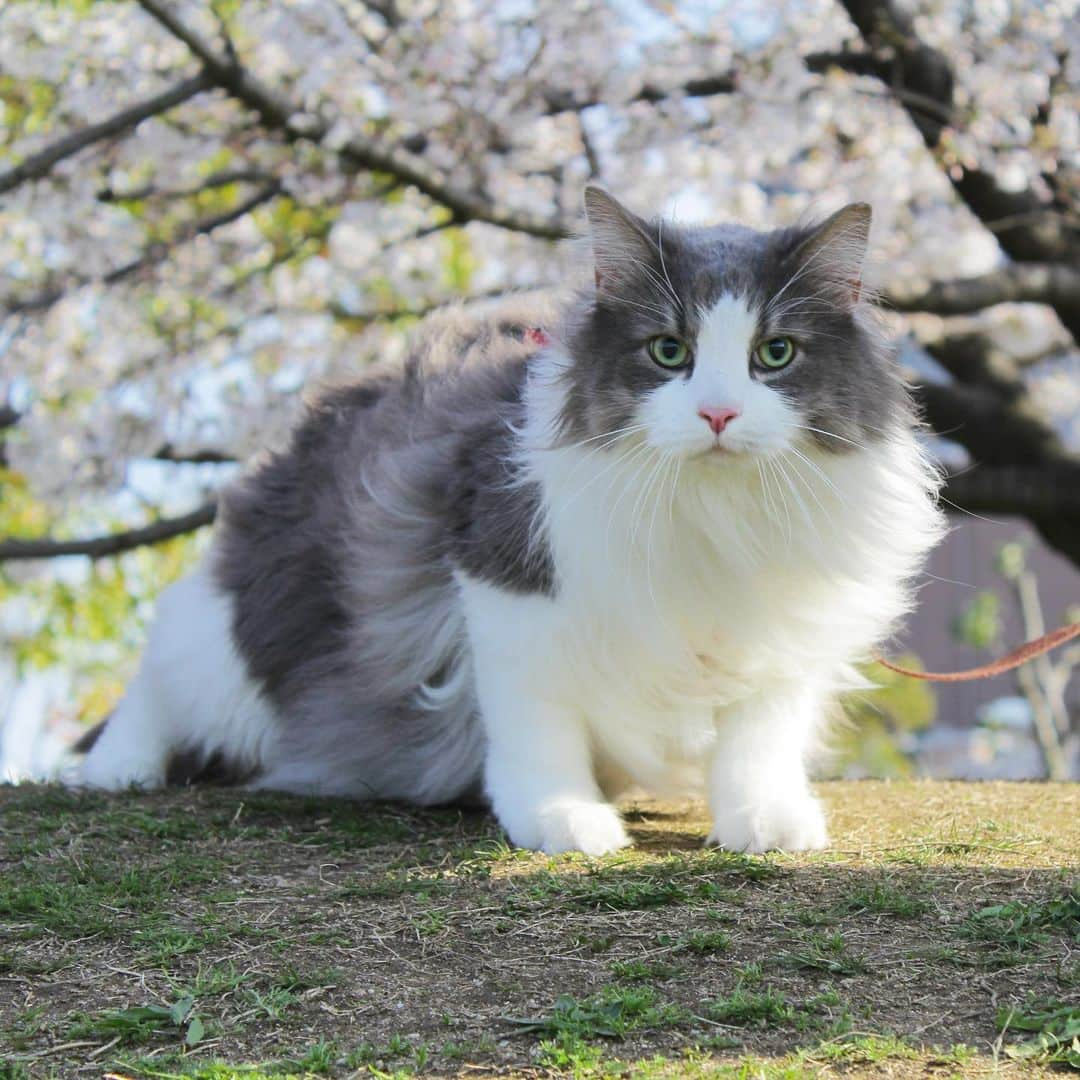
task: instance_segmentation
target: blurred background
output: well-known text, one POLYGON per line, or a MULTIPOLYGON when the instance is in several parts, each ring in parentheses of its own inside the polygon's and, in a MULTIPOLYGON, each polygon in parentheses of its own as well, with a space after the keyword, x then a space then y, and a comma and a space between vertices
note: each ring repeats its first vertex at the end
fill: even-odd
MULTIPOLYGON (((945 469, 953 530, 920 583, 920 607, 890 655, 938 671, 979 664, 1080 613, 1080 15, 1077 2, 833 0, 578 0, 8 0, 0 6, 0 780, 50 775, 74 736, 108 712, 133 670, 157 593, 205 550, 217 492, 255 450, 281 440, 307 386, 358 371, 376 357, 399 356, 409 326, 446 303, 561 282, 571 257, 557 242, 576 229, 583 183, 597 177, 637 210, 691 222, 735 220, 764 229, 859 199, 874 204, 873 245, 883 310, 930 426, 926 437, 945 469)), ((1080 647, 1072 646, 1006 677, 940 688, 870 669, 882 688, 849 701, 832 768, 839 775, 1078 778, 1080 764, 1080 647)))

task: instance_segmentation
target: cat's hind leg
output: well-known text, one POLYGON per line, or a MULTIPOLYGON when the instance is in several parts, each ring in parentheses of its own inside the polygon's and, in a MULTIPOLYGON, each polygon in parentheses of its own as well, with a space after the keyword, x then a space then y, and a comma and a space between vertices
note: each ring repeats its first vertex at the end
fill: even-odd
POLYGON ((163 591, 138 673, 82 763, 79 780, 90 786, 116 790, 131 786, 158 787, 170 780, 170 766, 177 762, 224 761, 230 771, 245 775, 257 770, 274 735, 273 713, 249 678, 231 639, 231 603, 213 583, 205 567, 163 591))

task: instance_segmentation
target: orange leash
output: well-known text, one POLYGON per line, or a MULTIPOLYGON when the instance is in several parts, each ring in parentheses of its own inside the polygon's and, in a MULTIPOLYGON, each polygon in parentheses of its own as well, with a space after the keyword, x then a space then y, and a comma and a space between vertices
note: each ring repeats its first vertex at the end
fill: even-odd
POLYGON ((1080 635, 1080 623, 1071 623, 1025 644, 990 663, 978 667, 957 672, 936 673, 920 671, 899 666, 880 657, 876 660, 885 667, 900 674, 921 680, 943 682, 957 682, 970 681, 998 675, 1016 668, 1029 660, 1046 653, 1080 635))

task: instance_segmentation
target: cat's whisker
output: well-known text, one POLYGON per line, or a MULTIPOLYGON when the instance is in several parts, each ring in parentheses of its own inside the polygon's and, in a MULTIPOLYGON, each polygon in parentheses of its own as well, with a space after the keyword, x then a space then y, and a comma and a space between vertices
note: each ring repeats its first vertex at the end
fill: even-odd
POLYGON ((653 267, 642 261, 634 259, 633 263, 646 273, 651 281, 656 285, 660 292, 668 297, 677 308, 681 308, 681 301, 674 291, 660 276, 653 267))
MULTIPOLYGON (((670 464, 670 455, 661 451, 658 467, 650 477, 649 484, 651 489, 653 482, 653 476, 656 476, 656 490, 645 546, 646 580, 653 612, 662 624, 666 626, 666 622, 658 604, 654 587, 652 561, 652 545, 657 513, 662 499, 665 478, 670 464)), ((635 523, 635 538, 637 527, 635 523)))
MULTIPOLYGON (((820 262, 834 255, 836 247, 844 245, 846 238, 840 237, 835 240, 823 244, 806 259, 779 291, 772 296, 765 308, 766 313, 770 312, 773 306, 788 289, 820 262)), ((835 274, 825 274, 825 279, 831 283, 849 286, 847 279, 835 274)))
POLYGON ((655 476, 665 463, 663 451, 660 451, 650 469, 645 482, 638 490, 631 510, 630 519, 633 523, 630 544, 630 551, 636 550, 638 532, 641 521, 648 503, 648 494, 655 476))
POLYGON ((674 505, 675 497, 681 472, 682 459, 679 455, 674 455, 675 467, 675 473, 669 496, 668 507, 669 526, 674 530, 674 505))
POLYGON ((663 219, 661 219, 658 226, 658 244, 660 263, 669 292, 675 301, 677 306, 680 311, 685 311, 684 306, 671 280, 665 261, 663 249, 663 219))
POLYGON ((643 424, 632 424, 602 432, 596 435, 571 443, 560 443, 542 446, 530 446, 530 451, 543 452, 556 452, 571 449, 576 449, 605 438, 618 436, 646 429, 647 425, 643 424))
POLYGON ((606 295, 617 304, 635 308, 657 318, 664 320, 669 319, 669 312, 658 306, 630 298, 623 293, 611 291, 610 288, 606 288, 606 295))
POLYGON ((847 501, 841 491, 820 466, 813 462, 810 458, 794 447, 789 447, 788 452, 793 454, 808 465, 834 493, 841 503, 847 506, 847 501))
POLYGON ((830 437, 849 444, 861 450, 869 452, 869 448, 851 439, 826 430, 807 425, 793 424, 788 425, 788 426, 812 432, 830 437))
POLYGON ((785 335, 797 338, 802 338, 835 341, 847 344, 849 340, 842 336, 822 331, 812 327, 787 326, 781 325, 771 326, 769 333, 775 335, 785 335))
MULTIPOLYGON (((759 479, 759 485, 761 489, 766 517, 775 532, 780 533, 780 523, 778 509, 773 500, 773 494, 765 474, 765 461, 760 459, 756 462, 759 479)), ((790 534, 787 541, 790 547, 790 534)))
POLYGON ((792 312, 798 312, 804 314, 837 314, 836 306, 823 303, 820 298, 816 297, 797 297, 787 301, 778 308, 769 308, 767 312, 770 320, 779 320, 792 312))
POLYGON ((773 480, 776 484, 778 494, 785 520, 785 532, 787 545, 790 551, 793 537, 793 529, 789 506, 775 465, 772 459, 768 458, 765 463, 773 480))
MULTIPOLYGON (((649 448, 648 443, 643 442, 634 444, 617 456, 600 471, 588 479, 577 489, 557 508, 552 512, 552 516, 560 517, 577 499, 585 491, 595 482, 614 470, 617 466, 632 458, 640 452, 649 448)), ((575 468, 575 472, 586 462, 582 461, 575 468)))
MULTIPOLYGON (((625 462, 627 466, 636 458, 633 470, 626 475, 621 476, 617 473, 609 483, 605 493, 605 498, 617 480, 622 479, 622 486, 609 508, 605 532, 605 553, 609 563, 611 559, 611 545, 612 529, 617 509, 628 492, 648 464, 646 454, 630 455, 625 462)), ((642 443, 639 449, 647 452, 654 449, 646 443, 642 443)))
POLYGON ((786 467, 787 462, 780 458, 775 458, 774 460, 784 481, 790 493, 795 500, 806 524, 813 530, 816 537, 820 538, 814 519, 800 493, 793 483, 786 467))
MULTIPOLYGON (((795 461, 790 461, 792 469, 796 477, 803 485, 821 512, 827 524, 833 526, 833 518, 821 501, 814 487, 802 473, 795 461)), ((815 532, 817 532, 816 523, 815 525, 815 532)))

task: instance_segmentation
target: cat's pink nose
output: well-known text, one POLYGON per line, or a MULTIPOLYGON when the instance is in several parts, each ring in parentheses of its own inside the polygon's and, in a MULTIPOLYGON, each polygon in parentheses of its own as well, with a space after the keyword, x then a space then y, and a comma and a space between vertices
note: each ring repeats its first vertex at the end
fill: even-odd
POLYGON ((699 409, 698 415, 706 421, 715 434, 720 434, 732 419, 737 418, 740 414, 739 410, 731 408, 717 408, 704 406, 699 409))

